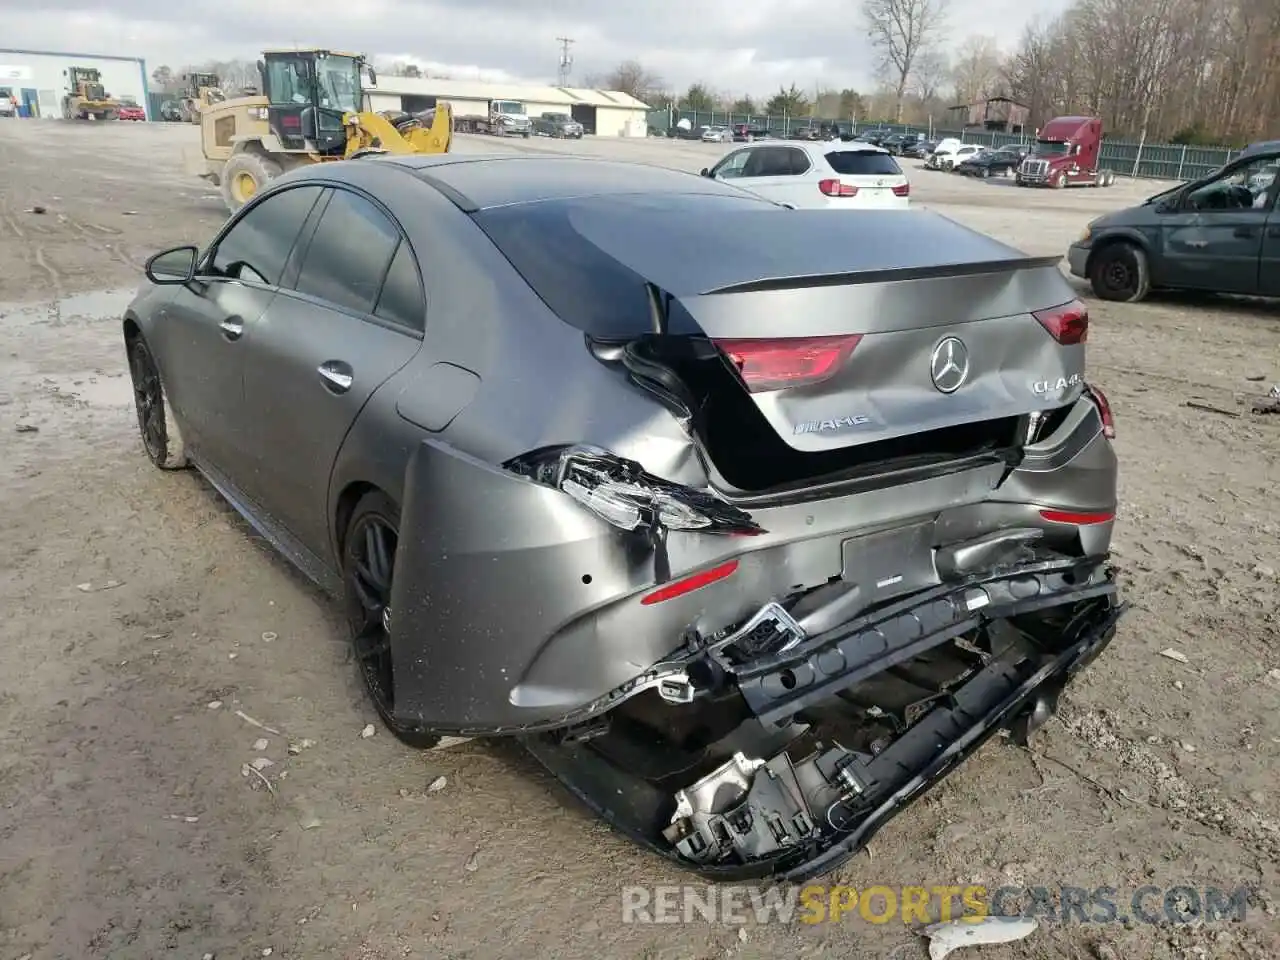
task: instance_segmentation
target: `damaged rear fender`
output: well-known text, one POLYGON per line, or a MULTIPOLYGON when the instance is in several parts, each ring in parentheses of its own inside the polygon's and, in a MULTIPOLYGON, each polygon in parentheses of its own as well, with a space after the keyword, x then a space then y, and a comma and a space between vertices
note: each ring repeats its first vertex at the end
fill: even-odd
MULTIPOLYGON (((776 554, 742 553, 745 538, 700 534, 671 534, 680 544, 669 552, 667 542, 610 525, 559 490, 482 461, 444 443, 427 440, 416 450, 407 469, 393 596, 392 652, 396 679, 395 710, 406 722, 447 733, 514 733, 564 724, 601 697, 635 680, 678 647, 686 629, 704 622, 721 626, 747 616, 757 595, 769 595, 788 586, 773 580, 804 567, 803 556, 789 569, 778 566, 776 554), (658 586, 732 561, 732 569, 717 581, 664 602, 641 602, 658 586)), ((839 552, 832 551, 827 563, 812 574, 823 579, 839 573, 839 552)), ((786 548, 804 554, 804 545, 786 548)))

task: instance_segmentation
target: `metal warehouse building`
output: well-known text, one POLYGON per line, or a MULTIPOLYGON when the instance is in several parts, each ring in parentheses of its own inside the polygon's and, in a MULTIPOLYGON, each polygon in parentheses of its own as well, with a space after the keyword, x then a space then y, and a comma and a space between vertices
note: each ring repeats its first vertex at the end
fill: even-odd
POLYGON ((62 97, 70 92, 68 73, 72 66, 98 69, 106 94, 117 99, 131 99, 149 112, 147 93, 147 71, 144 59, 119 56, 0 48, 0 87, 12 90, 24 115, 34 117, 61 118, 62 97))
POLYGON ((377 111, 400 110, 416 113, 435 107, 438 102, 447 102, 456 116, 487 114, 490 101, 520 101, 531 118, 547 113, 567 113, 582 124, 587 133, 599 136, 645 136, 647 129, 647 105, 625 93, 564 87, 497 84, 469 81, 378 75, 377 86, 369 90, 370 108, 377 111))

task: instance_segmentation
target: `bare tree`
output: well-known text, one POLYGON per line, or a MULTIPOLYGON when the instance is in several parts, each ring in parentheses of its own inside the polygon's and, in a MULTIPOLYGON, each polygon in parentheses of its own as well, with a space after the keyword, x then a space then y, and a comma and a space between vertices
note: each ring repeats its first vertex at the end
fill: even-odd
POLYGON ((945 54, 935 49, 925 49, 917 59, 913 72, 912 87, 916 95, 925 104, 936 99, 941 92, 942 86, 951 75, 952 69, 945 54))
POLYGON ((1001 77, 1002 57, 995 40, 989 36, 971 36, 964 41, 956 52, 952 62, 952 79, 955 86, 955 101, 959 104, 970 104, 995 94, 995 89, 1001 77))
POLYGON ((660 76, 648 70, 636 60, 625 60, 607 74, 590 78, 592 86, 625 93, 643 102, 656 101, 663 87, 663 82, 660 76))
POLYGON ((895 96, 897 119, 901 119, 904 99, 919 57, 933 45, 939 30, 945 23, 948 0, 863 0, 863 14, 870 39, 880 56, 880 67, 895 96))

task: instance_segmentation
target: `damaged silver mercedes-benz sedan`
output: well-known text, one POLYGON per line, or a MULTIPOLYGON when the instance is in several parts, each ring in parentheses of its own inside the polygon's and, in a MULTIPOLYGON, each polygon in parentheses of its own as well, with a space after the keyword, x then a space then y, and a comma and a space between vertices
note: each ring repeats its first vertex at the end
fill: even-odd
POLYGON ((590 807, 642 844, 710 877, 803 879, 830 870, 997 731, 1027 734, 1051 715, 1064 684, 1110 642, 1122 609, 1108 559, 1118 485, 1111 412, 1103 394, 1084 380, 1088 313, 1050 259, 1032 258, 927 211, 845 214, 787 209, 712 180, 646 166, 562 157, 449 156, 370 157, 291 172, 237 213, 204 252, 188 246, 157 255, 123 325, 144 447, 158 467, 195 466, 305 573, 344 599, 360 671, 382 720, 407 744, 428 745, 442 734, 515 736, 590 807))

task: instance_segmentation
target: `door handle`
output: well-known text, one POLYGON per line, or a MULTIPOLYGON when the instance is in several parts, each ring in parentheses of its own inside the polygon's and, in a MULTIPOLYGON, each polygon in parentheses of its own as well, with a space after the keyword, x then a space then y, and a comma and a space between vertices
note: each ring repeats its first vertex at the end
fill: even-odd
POLYGON ((239 318, 229 318, 220 322, 219 326, 223 333, 226 339, 234 341, 238 339, 242 336, 244 328, 243 321, 239 318))
POLYGON ((1233 237, 1247 239, 1252 238, 1256 236, 1256 228, 1251 226, 1237 226, 1233 232, 1233 237))
POLYGON ((353 383, 353 372, 349 365, 340 361, 328 361, 318 367, 317 371, 325 387, 333 393, 341 394, 349 390, 353 383))
POLYGON ((1208 241, 1202 240, 1189 240, 1184 242, 1185 246, 1198 249, 1208 246, 1208 241))

